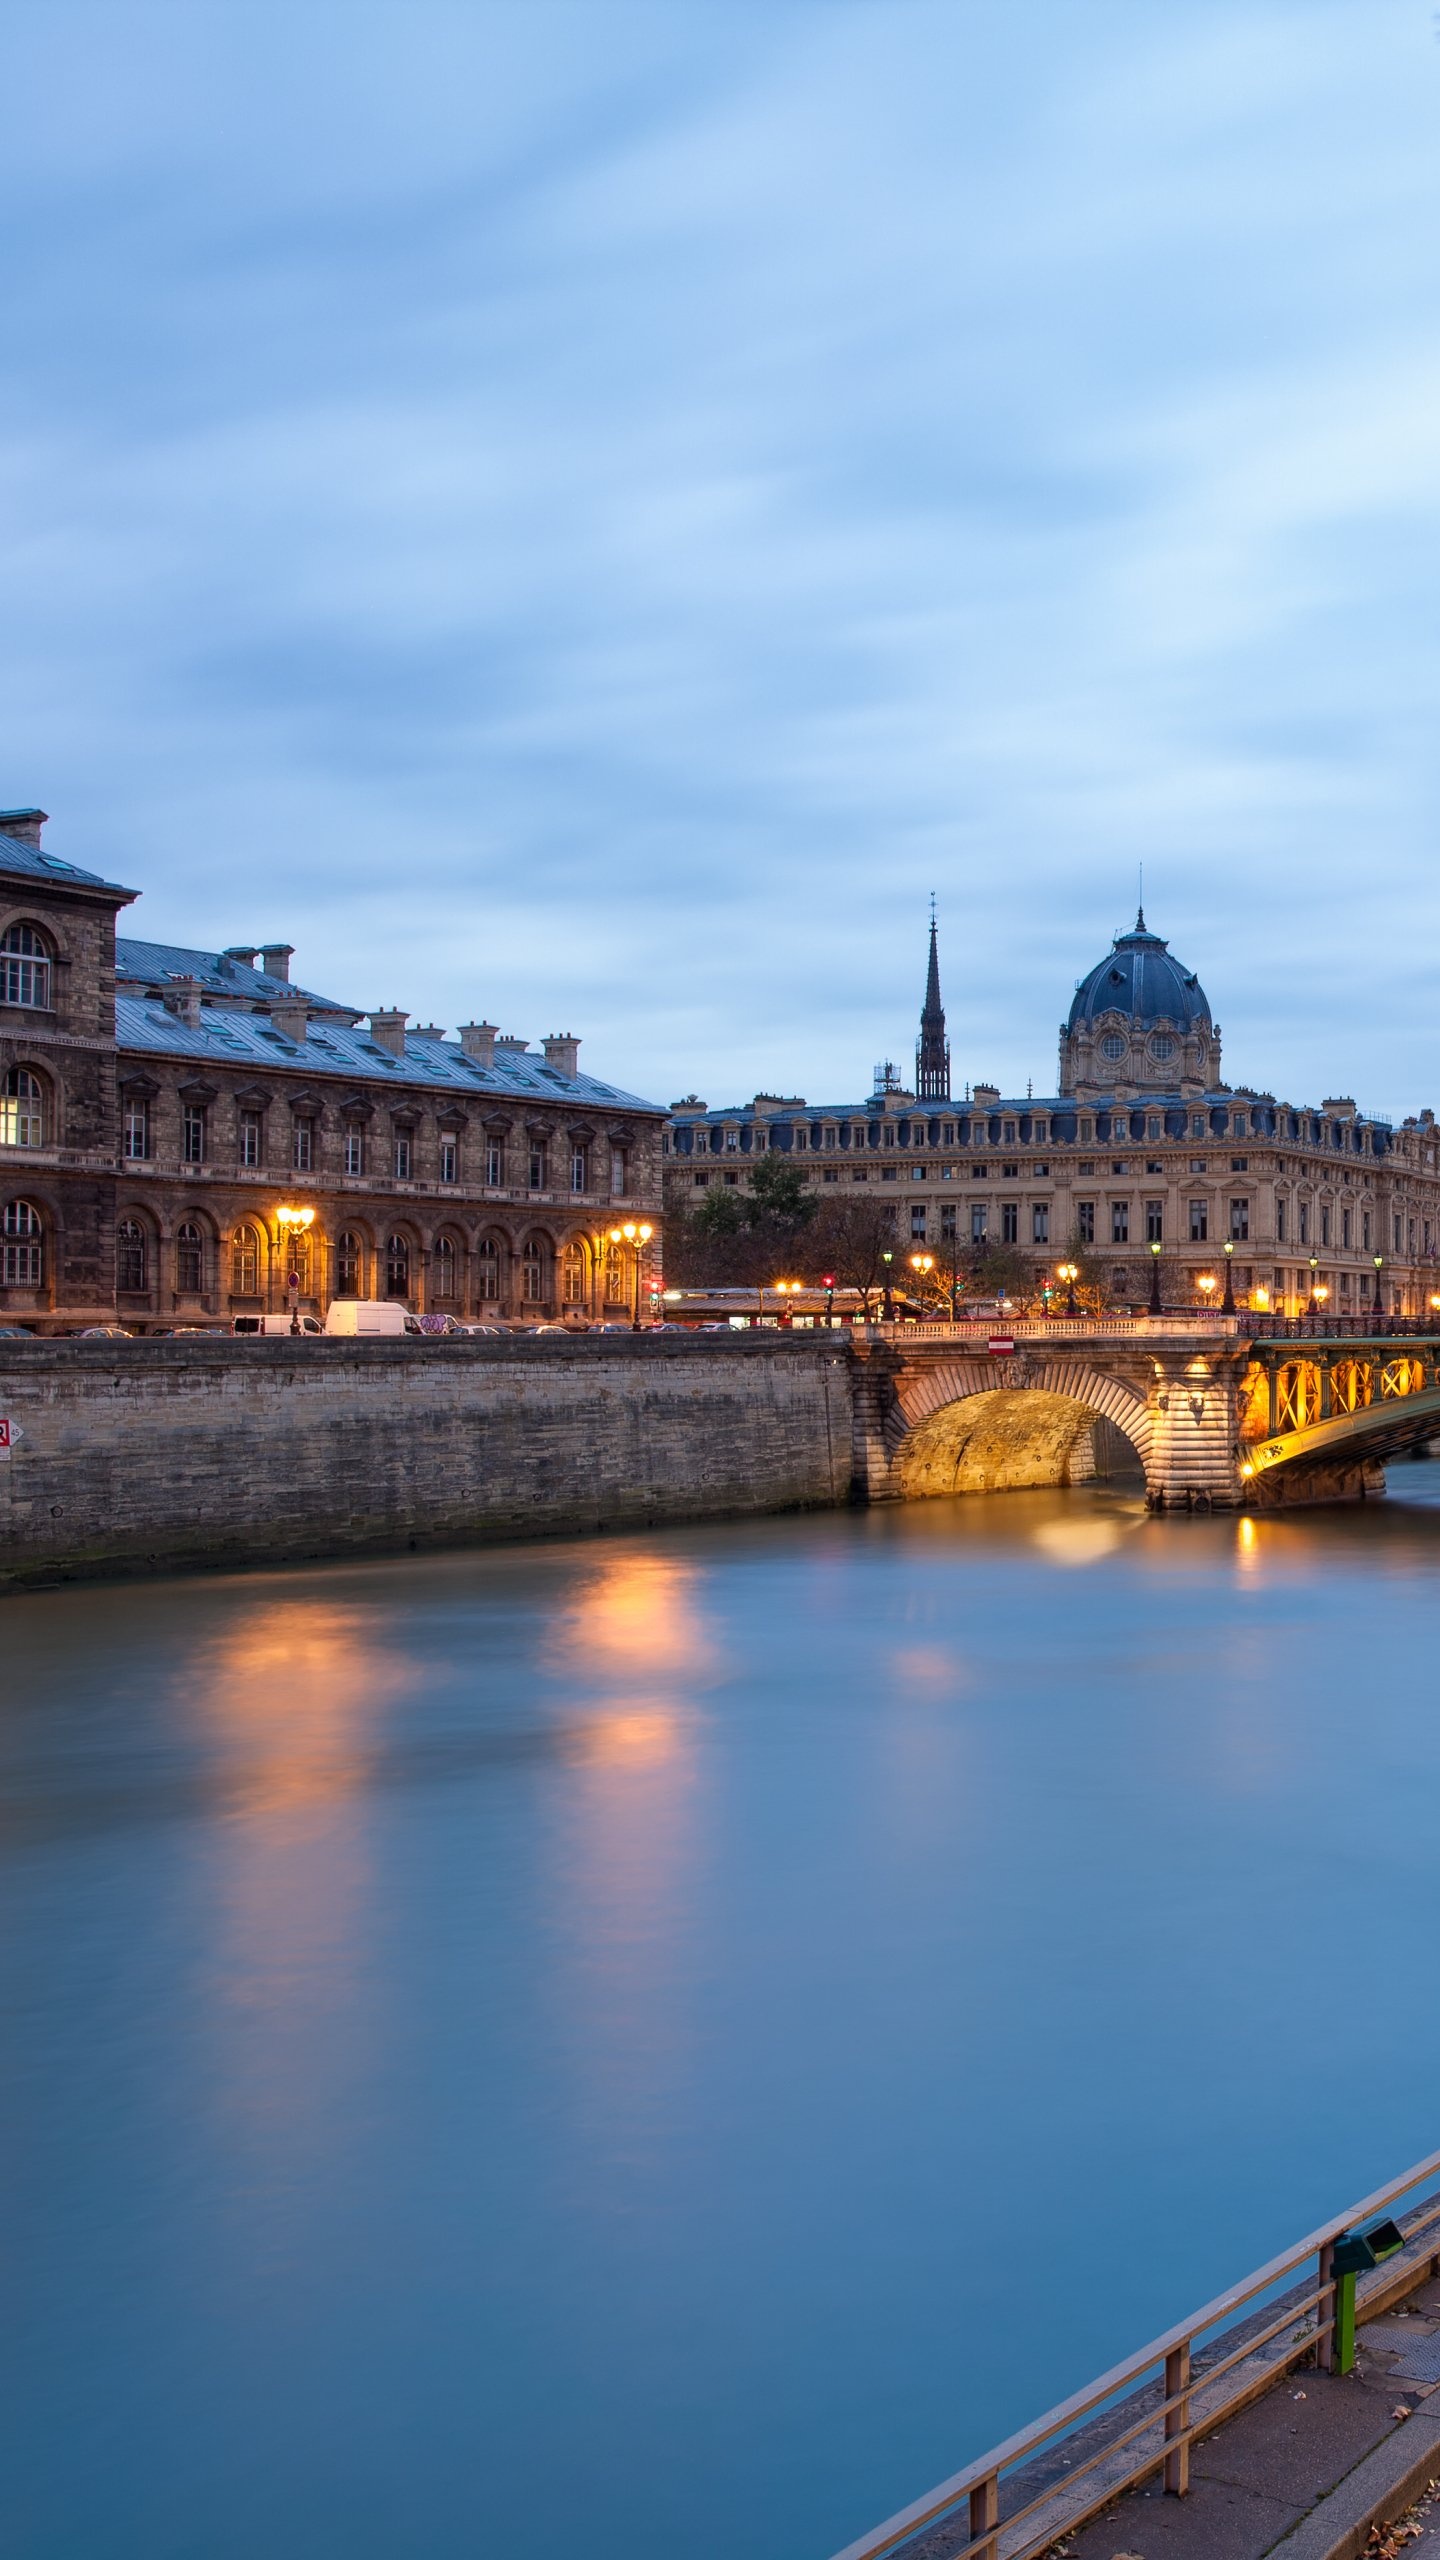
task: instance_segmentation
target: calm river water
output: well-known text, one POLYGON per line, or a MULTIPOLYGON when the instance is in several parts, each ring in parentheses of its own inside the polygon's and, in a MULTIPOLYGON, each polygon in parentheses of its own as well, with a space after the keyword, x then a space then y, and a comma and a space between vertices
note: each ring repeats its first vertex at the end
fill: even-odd
POLYGON ((3 2340, 0 2550, 43 2560, 821 2560, 836 2545, 1440 2139, 1431 2003, 1440 1894, 1440 1467, 1396 1468, 1391 1504, 1282 1521, 1153 1520, 1120 1492, 1022 1495, 452 1557, 10 1599, 3 1608, 3 2340))

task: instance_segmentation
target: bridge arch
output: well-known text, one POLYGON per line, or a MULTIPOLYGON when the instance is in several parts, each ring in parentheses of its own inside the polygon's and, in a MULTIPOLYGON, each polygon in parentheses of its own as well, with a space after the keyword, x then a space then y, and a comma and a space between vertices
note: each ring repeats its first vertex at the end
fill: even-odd
POLYGON ((901 1498, 1076 1483, 1090 1480, 1095 1471, 1094 1424, 1102 1418, 1115 1426, 1134 1450, 1150 1487, 1154 1479, 1154 1420, 1147 1399, 1127 1382, 1075 1358, 1026 1355, 1002 1361, 957 1358, 909 1371, 901 1380, 886 1430, 892 1487, 901 1498))

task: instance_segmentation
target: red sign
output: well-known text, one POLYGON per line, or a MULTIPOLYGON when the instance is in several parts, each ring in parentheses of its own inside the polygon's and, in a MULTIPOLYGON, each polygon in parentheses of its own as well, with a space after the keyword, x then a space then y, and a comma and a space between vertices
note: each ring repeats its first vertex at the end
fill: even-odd
POLYGON ((0 1459, 7 1459, 11 1456, 12 1440, 12 1421, 6 1417, 0 1417, 0 1459))
POLYGON ((987 1349, 991 1356, 1006 1356, 1013 1354, 1015 1347, 1014 1338, 1007 1336, 994 1335, 988 1338, 987 1349))

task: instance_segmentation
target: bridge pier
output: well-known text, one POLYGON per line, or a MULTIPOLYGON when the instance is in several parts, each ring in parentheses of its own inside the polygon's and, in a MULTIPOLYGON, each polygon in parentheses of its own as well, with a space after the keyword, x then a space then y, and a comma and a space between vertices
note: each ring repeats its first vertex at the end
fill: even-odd
POLYGON ((1156 1349, 1148 1397, 1152 1427, 1146 1462, 1147 1504, 1152 1510, 1212 1510, 1239 1508, 1245 1496, 1237 1452, 1239 1427, 1237 1363, 1233 1356, 1217 1359, 1190 1346, 1156 1349))

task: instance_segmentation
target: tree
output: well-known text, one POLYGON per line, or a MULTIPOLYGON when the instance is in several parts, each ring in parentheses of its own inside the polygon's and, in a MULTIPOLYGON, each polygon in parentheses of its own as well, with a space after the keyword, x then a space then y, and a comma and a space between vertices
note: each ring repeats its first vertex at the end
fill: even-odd
POLYGON ((819 1281, 830 1271, 839 1286, 873 1293, 884 1285, 884 1253, 891 1253, 892 1286, 898 1285, 901 1274, 893 1207, 868 1198, 842 1197, 821 1203, 805 1239, 805 1277, 819 1281))
POLYGON ((807 1187, 804 1174, 777 1154, 764 1153, 749 1174, 748 1194, 743 1196, 745 1214, 752 1226, 770 1224, 785 1229, 808 1225, 815 1216, 818 1203, 807 1187))

